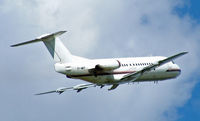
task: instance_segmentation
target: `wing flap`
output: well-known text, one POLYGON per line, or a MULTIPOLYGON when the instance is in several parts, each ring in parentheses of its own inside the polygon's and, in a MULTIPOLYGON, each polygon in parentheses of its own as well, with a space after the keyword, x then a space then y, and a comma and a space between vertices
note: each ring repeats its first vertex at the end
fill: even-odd
POLYGON ((120 84, 113 84, 111 88, 107 90, 110 90, 108 91, 116 89, 119 85, 120 84))

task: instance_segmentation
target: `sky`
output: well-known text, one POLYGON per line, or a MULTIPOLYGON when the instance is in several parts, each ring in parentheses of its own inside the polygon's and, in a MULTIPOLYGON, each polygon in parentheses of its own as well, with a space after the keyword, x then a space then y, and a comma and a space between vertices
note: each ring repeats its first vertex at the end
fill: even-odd
POLYGON ((131 121, 135 120, 140 121, 177 121, 200 120, 200 98, 199 94, 200 88, 199 66, 200 56, 199 52, 200 36, 200 15, 199 2, 196 0, 111 0, 77 0, 75 1, 65 0, 0 0, 0 20, 1 26, 0 33, 1 37, 0 44, 0 49, 2 53, 0 61, 1 72, 0 89, 1 100, 0 103, 0 120, 11 121, 20 121, 24 120, 29 121, 52 121, 59 120, 64 121, 68 120, 73 121, 79 120, 90 121, 98 120, 105 121, 131 121), (54 62, 44 45, 40 43, 14 48, 10 48, 9 46, 16 43, 34 39, 39 36, 46 33, 51 33, 62 30, 67 30, 68 32, 61 36, 61 39, 68 49, 75 55, 91 58, 135 57, 144 56, 158 56, 156 55, 169 56, 184 51, 190 52, 174 61, 183 69, 181 75, 177 78, 160 82, 157 84, 150 82, 135 84, 125 84, 112 91, 107 91, 108 87, 102 89, 96 88, 91 88, 78 93, 71 91, 63 93, 62 95, 52 94, 41 96, 34 96, 35 93, 57 89, 59 87, 76 85, 85 82, 80 80, 69 79, 64 76, 54 71, 54 62))

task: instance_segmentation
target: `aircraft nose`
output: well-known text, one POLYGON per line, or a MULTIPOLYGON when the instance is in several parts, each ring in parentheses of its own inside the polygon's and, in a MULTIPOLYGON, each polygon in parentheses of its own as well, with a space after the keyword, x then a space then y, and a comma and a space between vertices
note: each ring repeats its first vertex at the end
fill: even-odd
POLYGON ((175 65, 174 70, 178 71, 177 72, 177 76, 179 76, 181 74, 181 70, 179 66, 176 64, 175 65))
POLYGON ((180 75, 181 74, 181 70, 179 66, 177 64, 173 64, 173 66, 166 71, 168 72, 172 72, 176 77, 180 75))

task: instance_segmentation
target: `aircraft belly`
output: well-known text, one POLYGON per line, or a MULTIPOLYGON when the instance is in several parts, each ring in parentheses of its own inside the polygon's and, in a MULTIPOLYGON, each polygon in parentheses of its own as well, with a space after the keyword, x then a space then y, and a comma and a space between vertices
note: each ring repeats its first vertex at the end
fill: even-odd
POLYGON ((113 76, 114 75, 102 75, 104 76, 100 75, 98 76, 93 76, 81 77, 77 79, 80 79, 85 80, 85 81, 97 84, 112 84, 116 81, 113 76))
POLYGON ((162 71, 160 72, 151 72, 145 73, 137 80, 140 81, 150 81, 153 80, 151 81, 158 80, 163 80, 176 77, 178 74, 179 73, 174 72, 170 72, 162 71))

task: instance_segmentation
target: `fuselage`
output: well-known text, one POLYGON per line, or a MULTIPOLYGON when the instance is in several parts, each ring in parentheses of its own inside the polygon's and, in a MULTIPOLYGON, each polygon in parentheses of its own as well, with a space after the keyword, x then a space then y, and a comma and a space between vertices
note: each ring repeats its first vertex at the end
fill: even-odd
MULTIPOLYGON (((103 59, 93 59, 89 60, 89 59, 84 60, 71 63, 56 63, 55 66, 55 70, 60 73, 65 74, 67 77, 72 78, 84 80, 93 83, 100 85, 108 85, 115 84, 128 83, 125 81, 121 81, 121 80, 125 75, 133 73, 139 71, 145 67, 153 64, 158 61, 167 58, 165 57, 157 56, 155 57, 144 57, 124 58, 103 59), (94 68, 101 68, 102 65, 103 70, 99 69, 98 71, 94 71, 94 68), (100 64, 100 67, 97 67, 97 64, 100 64)), ((171 60, 170 62, 169 62, 158 67, 150 71, 146 72, 136 80, 134 81, 159 81, 163 80, 177 77, 179 75, 181 71, 178 65, 173 63, 171 60)))

